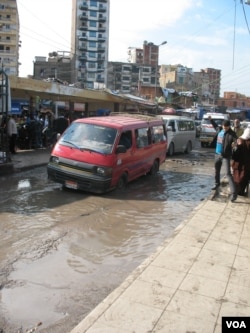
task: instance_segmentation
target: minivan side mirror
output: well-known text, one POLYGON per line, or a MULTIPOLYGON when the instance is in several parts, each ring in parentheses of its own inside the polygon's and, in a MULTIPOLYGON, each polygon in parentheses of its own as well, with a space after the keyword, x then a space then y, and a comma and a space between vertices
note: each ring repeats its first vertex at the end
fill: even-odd
POLYGON ((118 145, 115 152, 116 152, 116 154, 122 153, 126 153, 127 151, 126 147, 123 145, 118 145))

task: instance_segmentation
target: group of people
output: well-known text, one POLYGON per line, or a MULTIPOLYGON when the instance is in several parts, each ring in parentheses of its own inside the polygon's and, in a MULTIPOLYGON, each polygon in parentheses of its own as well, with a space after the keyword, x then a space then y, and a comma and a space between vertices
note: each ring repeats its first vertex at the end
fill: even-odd
POLYGON ((7 117, 1 117, 0 122, 0 126, 4 129, 4 133, 8 136, 9 150, 11 154, 15 154, 17 147, 21 149, 42 148, 49 146, 53 146, 57 139, 57 134, 62 134, 69 124, 67 116, 60 114, 58 118, 50 117, 46 115, 38 115, 28 114, 22 117, 18 117, 14 114, 12 114, 7 117))
POLYGON ((244 196, 248 188, 248 184, 250 179, 250 129, 248 126, 245 130, 241 128, 239 119, 235 119, 232 129, 230 120, 225 120, 221 129, 210 117, 210 121, 216 130, 217 132, 216 138, 215 159, 215 183, 212 190, 216 190, 220 185, 220 176, 222 164, 225 164, 226 174, 229 184, 231 195, 231 203, 236 200, 238 195, 244 196))

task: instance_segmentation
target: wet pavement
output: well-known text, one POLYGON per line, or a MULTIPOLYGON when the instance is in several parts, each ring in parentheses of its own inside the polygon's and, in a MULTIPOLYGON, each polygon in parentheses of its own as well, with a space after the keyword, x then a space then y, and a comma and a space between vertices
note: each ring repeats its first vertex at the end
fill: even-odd
MULTIPOLYGON (((206 187, 212 177, 205 177, 211 170, 198 158, 195 151, 192 160, 184 160, 177 156, 167 163, 165 167, 156 184, 140 181, 133 185, 125 199, 112 195, 105 197, 106 204, 102 207, 100 198, 96 197, 95 206, 88 197, 84 197, 84 207, 78 195, 72 192, 62 197, 55 186, 57 201, 61 206, 59 212, 55 208, 49 195, 42 212, 38 214, 35 201, 37 189, 30 194, 33 198, 32 205, 25 210, 26 219, 35 230, 39 223, 39 219, 43 220, 44 228, 48 228, 47 216, 49 211, 52 218, 57 224, 57 228, 53 227, 54 236, 48 235, 47 240, 39 240, 31 248, 39 260, 31 265, 22 265, 9 277, 17 281, 23 289, 27 289, 28 285, 51 289, 53 300, 59 303, 58 293, 61 289, 67 298, 73 298, 73 294, 67 295, 66 290, 75 287, 77 272, 85 275, 86 266, 79 259, 79 246, 74 235, 71 251, 74 256, 66 258, 73 270, 71 287, 65 280, 57 278, 62 274, 62 279, 66 267, 60 264, 57 277, 46 286, 42 280, 43 275, 42 271, 46 260, 46 269, 62 261, 57 250, 62 249, 61 240, 67 236, 72 240, 71 228, 85 234, 84 247, 95 260, 105 267, 100 276, 100 284, 104 273, 112 279, 108 267, 114 266, 111 261, 104 264, 93 250, 93 245, 97 240, 94 236, 94 227, 98 226, 98 233, 103 243, 107 242, 107 237, 122 237, 123 247, 118 244, 114 255, 125 259, 127 254, 125 244, 130 242, 128 250, 137 254, 140 246, 147 258, 137 257, 139 263, 145 260, 140 266, 126 265, 113 267, 120 279, 127 269, 133 268, 131 274, 113 291, 107 289, 100 295, 100 290, 92 291, 99 293, 100 303, 94 310, 90 307, 88 295, 83 295, 79 284, 79 299, 74 299, 78 311, 82 309, 82 321, 71 333, 94 332, 136 332, 184 332, 188 331, 207 332, 219 332, 222 314, 238 315, 249 312, 250 287, 249 282, 249 248, 249 198, 239 198, 233 205, 228 199, 227 185, 215 197, 209 196, 206 187), (184 215, 188 219, 170 233, 164 235, 164 230, 160 231, 162 238, 162 244, 152 255, 152 233, 160 233, 156 226, 158 220, 168 215, 172 206, 178 208, 178 187, 185 183, 179 196, 179 201, 184 199, 192 188, 193 176, 184 171, 194 166, 193 172, 199 174, 200 180, 196 176, 196 181, 204 185, 198 186, 199 193, 190 193, 189 197, 191 201, 205 196, 201 204, 194 204, 195 210, 190 213, 187 202, 183 202, 183 211, 178 211, 177 219, 184 215), (145 249, 139 242, 135 248, 131 240, 136 239, 131 231, 139 226, 138 235, 146 230, 149 238, 145 249), (66 223, 65 211, 72 206, 74 212, 70 227, 66 223), (117 229, 116 219, 124 219, 123 231, 117 229), (79 227, 83 217, 89 230, 79 227), (47 255, 51 250, 55 252, 53 257, 47 255), (63 229, 58 233, 59 221, 63 229), (40 269, 41 278, 35 276, 40 269), (78 209, 80 221, 76 221, 78 209), (130 222, 136 217, 136 225, 130 222), (29 284, 21 286, 26 279, 29 284), (80 204, 72 205, 78 199, 80 204), (34 216, 37 220, 34 225, 34 216)), ((32 170, 36 165, 46 165, 51 151, 37 150, 35 151, 22 151, 13 156, 14 171, 32 170)), ((57 314, 65 319, 61 325, 51 326, 49 332, 70 332, 71 324, 79 317, 73 319, 63 310, 57 314)), ((37 313, 45 300, 41 292, 37 313)), ((48 332, 43 323, 37 330, 43 332, 48 332)), ((26 200, 20 196, 19 201, 21 209, 26 200)), ((29 258, 30 254, 23 251, 22 256, 29 258)), ((14 312, 18 313, 19 302, 14 308, 14 312)), ((41 200, 43 196, 39 194, 36 200, 41 200)), ((53 308, 48 307, 48 311, 52 314, 53 308)), ((21 183, 21 188, 30 185, 21 183)), ((207 157, 206 151, 202 159, 207 157)), ((112 249, 107 247, 108 253, 112 249)), ((7 293, 11 296, 11 289, 7 293)), ((48 293, 47 300, 51 298, 48 293)), ((72 311, 77 311, 73 306, 72 311)), ((22 226, 21 232, 25 231, 22 226)))
POLYGON ((105 299, 78 325, 70 333, 148 333, 189 332, 218 333, 222 332, 222 317, 248 317, 247 328, 249 332, 250 300, 250 197, 238 197, 236 203, 216 201, 211 197, 196 208, 184 223, 177 227, 171 236, 131 274, 126 278, 124 282, 105 299))

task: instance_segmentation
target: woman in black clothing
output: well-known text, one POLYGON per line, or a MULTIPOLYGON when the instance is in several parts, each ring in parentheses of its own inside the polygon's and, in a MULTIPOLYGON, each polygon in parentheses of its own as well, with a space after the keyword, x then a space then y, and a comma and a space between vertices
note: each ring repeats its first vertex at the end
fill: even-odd
POLYGON ((232 159, 231 164, 233 172, 233 178, 236 185, 238 195, 244 196, 245 195, 248 188, 248 184, 250 179, 250 128, 246 128, 242 136, 238 137, 237 144, 233 149, 232 159))

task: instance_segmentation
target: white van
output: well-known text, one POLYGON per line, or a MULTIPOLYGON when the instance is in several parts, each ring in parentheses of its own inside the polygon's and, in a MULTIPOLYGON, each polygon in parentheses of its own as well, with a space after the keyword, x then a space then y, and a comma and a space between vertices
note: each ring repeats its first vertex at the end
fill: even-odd
POLYGON ((201 143, 201 147, 203 147, 210 146, 213 141, 216 134, 216 131, 210 121, 209 118, 210 117, 216 122, 218 126, 222 126, 223 121, 226 120, 230 120, 228 114, 218 113, 209 113, 211 112, 204 114, 201 124, 201 128, 200 135, 199 139, 201 143))
POLYGON ((168 142, 167 151, 167 155, 171 156, 175 153, 180 152, 189 153, 193 148, 195 144, 196 132, 196 128, 194 120, 188 117, 183 116, 169 115, 161 115, 160 117, 164 120, 167 130, 167 138, 168 142))

